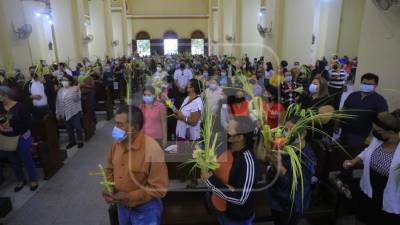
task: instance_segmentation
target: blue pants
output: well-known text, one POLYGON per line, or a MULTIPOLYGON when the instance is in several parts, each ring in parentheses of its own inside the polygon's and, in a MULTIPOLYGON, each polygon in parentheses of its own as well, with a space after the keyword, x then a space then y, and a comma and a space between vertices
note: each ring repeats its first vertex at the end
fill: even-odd
MULTIPOLYGON (((6 151, 1 151, 0 149, 0 159, 7 158, 9 162, 10 162, 16 177, 18 181, 24 181, 25 179, 24 173, 21 164, 21 160, 27 171, 29 178, 30 181, 38 181, 35 164, 32 158, 31 151, 32 142, 32 138, 30 135, 29 137, 25 139, 22 135, 19 139, 17 150, 12 152, 6 151)), ((1 177, 2 175, 2 171, 0 171, 1 177)))
POLYGON ((250 219, 242 221, 233 221, 228 218, 227 217, 224 213, 221 213, 217 215, 217 218, 220 224, 221 225, 252 225, 252 223, 255 217, 255 213, 250 219))
POLYGON ((119 225, 159 225, 161 222, 161 217, 163 209, 162 202, 160 198, 155 198, 144 204, 136 207, 130 208, 125 207, 121 205, 117 205, 118 211, 118 215, 119 225))
POLYGON ((72 117, 68 120, 66 122, 66 126, 68 134, 69 139, 69 143, 76 143, 75 134, 75 132, 74 132, 76 129, 77 137, 77 141, 78 143, 82 143, 83 141, 83 131, 81 123, 81 113, 78 113, 72 117))

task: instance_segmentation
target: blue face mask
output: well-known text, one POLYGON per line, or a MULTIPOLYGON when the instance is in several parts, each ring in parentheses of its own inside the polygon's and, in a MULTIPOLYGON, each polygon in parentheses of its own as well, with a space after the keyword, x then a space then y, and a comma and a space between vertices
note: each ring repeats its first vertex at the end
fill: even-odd
POLYGON ((292 76, 286 76, 285 79, 285 81, 289 81, 288 82, 292 81, 292 76))
POLYGON ((154 100, 154 96, 143 96, 143 102, 146 104, 152 104, 154 100))
POLYGON ((375 87, 374 85, 366 84, 361 84, 360 87, 360 91, 366 93, 370 93, 374 91, 375 87))
POLYGON ((314 84, 310 84, 309 88, 309 92, 312 94, 316 93, 318 88, 318 86, 314 84))
POLYGON ((123 130, 117 127, 114 127, 112 131, 112 136, 114 140, 119 141, 123 141, 126 137, 126 132, 123 130))
POLYGON ((206 77, 208 77, 208 72, 203 72, 203 76, 206 77))

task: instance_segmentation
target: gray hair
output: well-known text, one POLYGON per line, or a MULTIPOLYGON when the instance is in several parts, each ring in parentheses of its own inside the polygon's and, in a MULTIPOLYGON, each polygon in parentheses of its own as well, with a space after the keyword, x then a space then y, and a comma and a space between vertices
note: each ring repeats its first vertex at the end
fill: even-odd
POLYGON ((1 87, 0 85, 0 95, 3 96, 10 97, 11 95, 11 89, 7 86, 2 85, 1 87))

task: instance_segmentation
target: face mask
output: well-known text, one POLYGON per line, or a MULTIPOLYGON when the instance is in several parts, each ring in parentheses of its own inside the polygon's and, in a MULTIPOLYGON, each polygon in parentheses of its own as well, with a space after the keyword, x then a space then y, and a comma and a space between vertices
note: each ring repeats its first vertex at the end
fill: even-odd
POLYGON ((209 83, 209 88, 214 91, 216 90, 218 86, 215 84, 211 83, 210 85, 209 83))
POLYGON ((69 81, 62 81, 62 86, 67 88, 68 87, 70 86, 69 81))
POLYGON ((208 77, 208 72, 203 72, 203 76, 206 77, 208 77))
POLYGON ((235 99, 235 103, 241 103, 245 101, 245 97, 239 97, 241 98, 236 97, 235 99))
POLYGON ((159 67, 157 67, 157 71, 160 72, 161 72, 161 68, 159 67))
POLYGON ((222 72, 221 75, 222 76, 226 76, 226 72, 222 72))
POLYGON ((114 127, 112 131, 112 136, 114 140, 119 141, 123 141, 126 137, 126 132, 123 130, 117 127, 114 127))
POLYGON ((146 104, 152 104, 154 100, 154 97, 152 96, 143 96, 143 102, 146 104))
POLYGON ((286 76, 285 79, 285 81, 289 81, 288 82, 292 81, 292 76, 286 76))
POLYGON ((310 84, 309 88, 309 92, 312 94, 317 93, 318 86, 314 84, 310 84))
POLYGON ((360 91, 365 93, 369 93, 373 92, 375 87, 373 86, 375 85, 365 84, 361 84, 360 87, 360 91))

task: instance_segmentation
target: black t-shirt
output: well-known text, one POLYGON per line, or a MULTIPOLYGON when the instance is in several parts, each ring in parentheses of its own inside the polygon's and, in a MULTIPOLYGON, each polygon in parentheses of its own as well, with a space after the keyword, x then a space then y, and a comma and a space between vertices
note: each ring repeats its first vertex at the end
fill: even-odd
POLYGON ((372 123, 377 120, 377 114, 388 111, 388 106, 387 102, 384 97, 375 92, 363 98, 360 91, 353 93, 349 95, 344 104, 343 108, 349 111, 345 112, 350 115, 356 116, 356 118, 352 119, 345 120, 342 124, 343 132, 348 133, 357 134, 363 137, 368 137, 372 128, 372 123))

